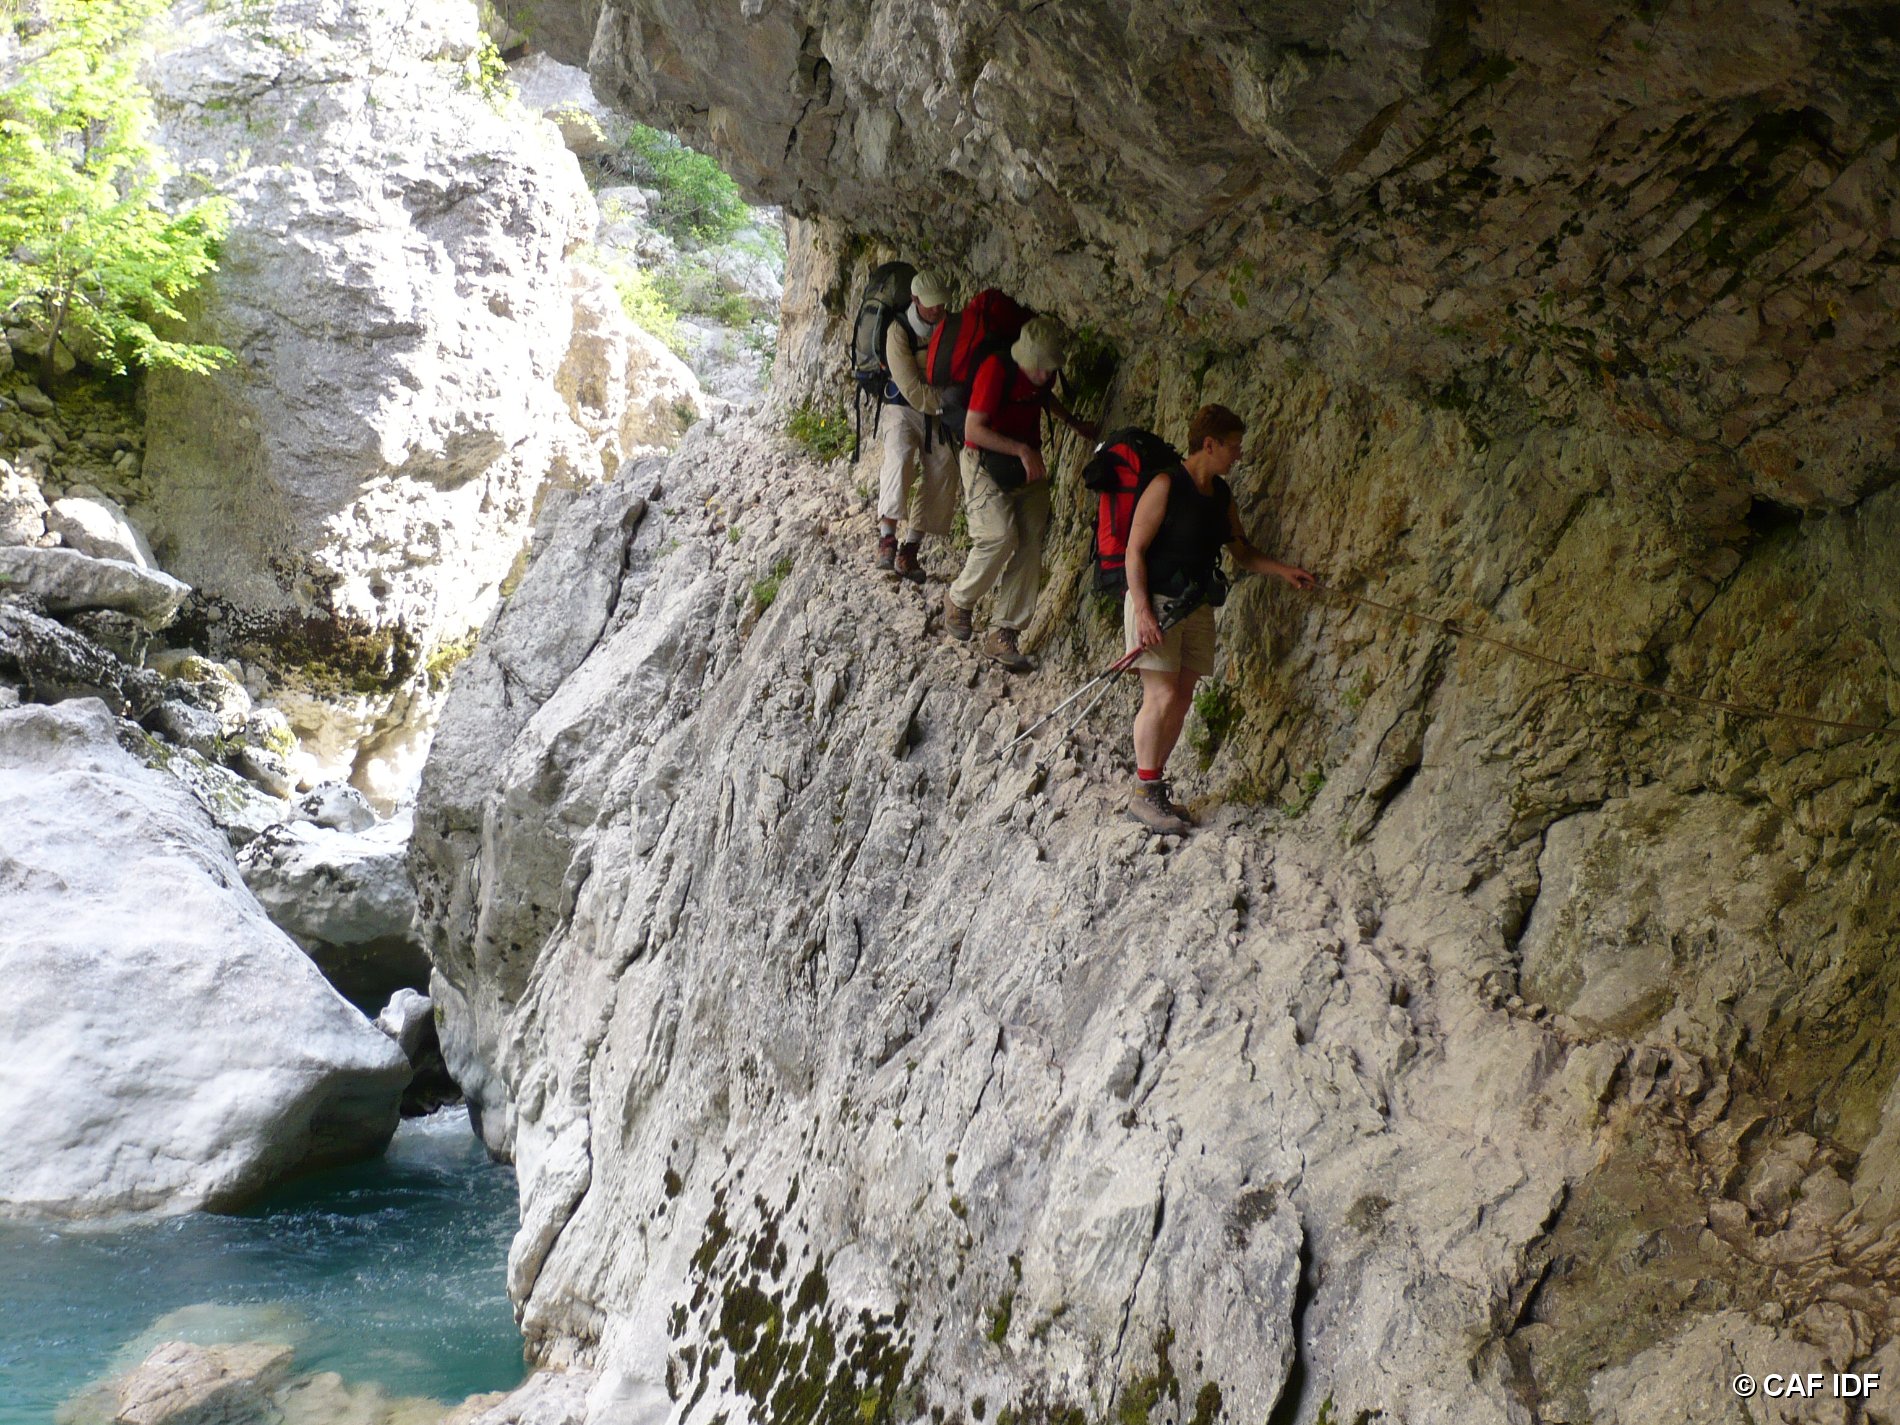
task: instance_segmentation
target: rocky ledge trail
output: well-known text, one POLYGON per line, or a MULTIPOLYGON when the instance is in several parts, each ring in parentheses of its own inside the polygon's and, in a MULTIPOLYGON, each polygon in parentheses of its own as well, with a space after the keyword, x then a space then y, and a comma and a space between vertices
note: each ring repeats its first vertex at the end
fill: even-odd
MULTIPOLYGON (((1746 1073, 1643 1025, 1626 1032, 1520 995, 1518 954, 1570 943, 1550 922, 1593 914, 1581 877, 1605 862, 1590 818, 1547 840, 1544 906, 1476 840, 1451 858, 1419 791, 1379 769, 1395 741, 1455 766, 1470 731, 1419 732, 1421 692, 1368 713, 1340 775, 1303 810, 1263 806, 1208 782, 1201 829, 1184 841, 1152 838, 1119 814, 1131 688, 1112 698, 1046 770, 998 749, 1107 657, 1100 637, 1048 638, 1044 668, 1013 683, 943 636, 937 609, 949 551, 927 551, 934 579, 922 592, 873 573, 863 501, 761 424, 697 426, 670 462, 648 461, 548 514, 528 574, 457 678, 425 777, 412 856, 448 1056, 493 1149, 516 1157, 524 1207, 509 1280, 536 1360, 585 1373, 589 1419, 953 1419, 1635 1421, 1727 1388, 1709 1362, 1740 1344, 1846 1370, 1878 1345, 1878 1304, 1817 1270, 1807 1312, 1769 1313, 1755 1294, 1778 1252, 1850 1236, 1847 1164, 1740 1104, 1746 1073), (1633 1310, 1674 1293, 1686 1331, 1644 1337, 1633 1310), (1618 1292, 1598 1294, 1592 1263, 1636 1252, 1618 1292), (1686 1272, 1707 1296, 1685 1311, 1686 1272), (1562 1209, 1596 1203, 1581 1229, 1562 1209)), ((1654 790, 1594 812, 1629 843, 1660 827, 1726 867, 1697 891, 1741 897, 1773 854, 1761 816, 1654 790), (1757 838, 1756 857, 1724 855, 1734 834, 1757 838)), ((1744 936, 1709 956, 1710 996, 1752 969, 1744 936)), ((1653 872, 1665 901, 1691 895, 1666 864, 1653 872)))

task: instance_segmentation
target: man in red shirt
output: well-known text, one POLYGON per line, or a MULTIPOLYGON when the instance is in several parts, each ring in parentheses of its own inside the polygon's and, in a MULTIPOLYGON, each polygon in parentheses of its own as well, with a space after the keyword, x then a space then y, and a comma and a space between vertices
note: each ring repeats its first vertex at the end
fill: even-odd
POLYGON ((1029 320, 1008 352, 992 354, 978 368, 971 388, 961 460, 961 477, 972 547, 962 572, 945 595, 948 632, 963 641, 973 634, 972 610, 994 588, 993 618, 982 651, 1011 672, 1033 667, 1018 647, 1018 636, 1033 615, 1041 581, 1043 540, 1050 514, 1048 473, 1041 452, 1042 413, 1046 408, 1087 439, 1094 439, 1094 429, 1076 419, 1053 393, 1053 382, 1065 355, 1068 334, 1058 320, 1044 316, 1029 320))

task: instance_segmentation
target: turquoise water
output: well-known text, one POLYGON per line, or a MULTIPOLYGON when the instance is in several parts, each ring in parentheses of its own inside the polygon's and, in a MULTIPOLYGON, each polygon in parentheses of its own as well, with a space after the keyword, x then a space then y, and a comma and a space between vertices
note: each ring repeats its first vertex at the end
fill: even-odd
POLYGON ((117 1230, 71 1230, 0 1223, 0 1425, 48 1425, 59 1403, 99 1376, 137 1362, 160 1340, 266 1339, 294 1345, 297 1371, 335 1371, 351 1384, 374 1382, 390 1395, 457 1400, 475 1392, 510 1389, 524 1378, 522 1346, 505 1292, 505 1258, 518 1216, 513 1172, 488 1160, 459 1107, 403 1124, 383 1159, 303 1179, 241 1215, 195 1214, 117 1230))

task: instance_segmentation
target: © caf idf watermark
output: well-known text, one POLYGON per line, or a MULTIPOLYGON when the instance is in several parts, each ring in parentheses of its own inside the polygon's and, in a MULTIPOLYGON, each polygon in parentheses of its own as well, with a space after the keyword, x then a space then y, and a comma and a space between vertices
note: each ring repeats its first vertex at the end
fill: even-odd
POLYGON ((1758 1377, 1744 1373, 1732 1378, 1731 1389, 1736 1396, 1746 1399, 1758 1395, 1770 1399, 1809 1398, 1863 1399, 1871 1397, 1880 1386, 1880 1373, 1810 1373, 1769 1373, 1758 1377))

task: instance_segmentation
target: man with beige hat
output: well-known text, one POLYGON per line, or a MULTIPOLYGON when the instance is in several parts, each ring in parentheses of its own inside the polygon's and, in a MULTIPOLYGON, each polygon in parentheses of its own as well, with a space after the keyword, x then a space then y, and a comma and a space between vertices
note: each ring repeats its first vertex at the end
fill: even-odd
POLYGON ((884 392, 883 457, 878 500, 877 565, 915 583, 923 583, 925 576, 918 554, 925 534, 947 537, 951 533, 957 489, 954 447, 939 426, 940 394, 923 379, 918 359, 948 307, 948 289, 933 272, 919 270, 910 278, 910 300, 901 320, 891 320, 885 339, 885 362, 889 375, 884 392), (900 522, 905 526, 902 541, 898 537, 900 522))
POLYGON ((987 593, 996 592, 990 626, 983 645, 984 654, 1013 673, 1033 667, 1018 647, 1018 637, 1033 615, 1041 581, 1043 540, 1050 514, 1049 475, 1042 456, 1042 414, 1047 409, 1088 440, 1094 439, 1094 428, 1074 418, 1055 394, 1052 386, 1066 354, 1067 332, 1057 319, 1041 315, 1027 322, 1007 352, 993 352, 978 365, 971 387, 960 462, 966 514, 972 546, 962 572, 945 595, 946 624, 951 635, 963 641, 973 636, 973 608, 987 593))

